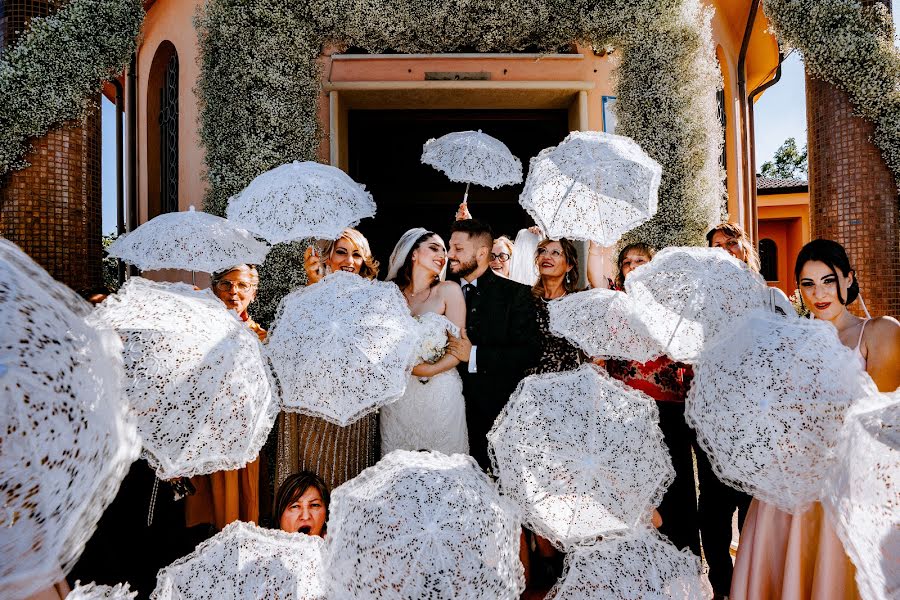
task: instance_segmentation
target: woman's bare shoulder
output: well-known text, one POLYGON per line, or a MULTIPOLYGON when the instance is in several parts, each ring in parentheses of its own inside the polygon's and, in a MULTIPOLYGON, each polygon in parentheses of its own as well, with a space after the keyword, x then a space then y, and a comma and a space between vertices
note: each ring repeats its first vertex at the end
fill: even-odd
POLYGON ((865 337, 867 342, 872 341, 876 343, 887 343, 900 344, 900 321, 893 317, 889 316, 880 316, 882 317, 873 318, 866 328, 865 337))
POLYGON ((437 290, 441 295, 445 297, 462 296, 462 291, 460 286, 457 282, 451 281, 442 281, 437 286, 437 290))

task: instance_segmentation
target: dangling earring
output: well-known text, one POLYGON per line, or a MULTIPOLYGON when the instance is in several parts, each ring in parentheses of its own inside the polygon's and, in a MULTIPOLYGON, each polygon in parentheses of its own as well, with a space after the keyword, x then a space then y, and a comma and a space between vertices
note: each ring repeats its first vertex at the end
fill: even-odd
POLYGON ((565 277, 565 281, 567 284, 570 283, 570 275, 571 271, 567 271, 565 277))

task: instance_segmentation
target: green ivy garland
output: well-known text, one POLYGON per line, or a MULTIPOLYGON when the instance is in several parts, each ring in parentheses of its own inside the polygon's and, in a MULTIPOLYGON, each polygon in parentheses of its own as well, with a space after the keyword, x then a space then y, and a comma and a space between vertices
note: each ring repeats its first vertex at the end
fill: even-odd
POLYGON ((136 47, 136 42, 144 16, 142 0, 69 0, 52 16, 32 19, 26 32, 0 56, 0 176, 28 165, 23 158, 30 148, 29 139, 41 136, 68 120, 81 117, 92 105, 89 98, 99 90, 102 82, 125 68, 136 47))
POLYGON ((886 164, 891 169, 900 189, 900 50, 895 46, 893 22, 887 8, 879 3, 866 9, 856 0, 765 0, 764 7, 781 43, 800 50, 810 73, 846 92, 858 115, 874 124, 873 142, 881 151, 886 164))
MULTIPOLYGON (((317 117, 321 88, 318 58, 325 43, 359 47, 374 52, 389 50, 412 53, 468 51, 513 52, 536 47, 549 52, 575 41, 596 47, 615 47, 622 53, 617 75, 619 132, 632 137, 664 167, 659 214, 632 235, 659 246, 701 244, 708 225, 719 217, 723 178, 717 161, 723 139, 716 116, 715 92, 720 83, 709 21, 712 13, 696 0, 609 0, 605 2, 550 0, 314 0, 300 4, 289 0, 258 0, 251 5, 241 0, 206 0, 195 20, 201 47, 201 74, 197 89, 201 107, 200 137, 206 149, 208 190, 204 208, 222 216, 228 199, 262 171, 293 160, 315 160, 322 133, 317 117)), ((273 249, 261 273, 262 284, 254 314, 263 324, 271 321, 281 297, 302 282, 301 243, 273 249)))

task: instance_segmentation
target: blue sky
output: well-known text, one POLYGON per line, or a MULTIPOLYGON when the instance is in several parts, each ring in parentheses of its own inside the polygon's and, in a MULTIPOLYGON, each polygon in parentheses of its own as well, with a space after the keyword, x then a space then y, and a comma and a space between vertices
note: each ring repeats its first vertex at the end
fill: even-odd
MULTIPOLYGON (((779 146, 789 137, 794 137, 802 147, 806 142, 805 85, 803 63, 795 52, 784 62, 782 77, 779 83, 768 89, 755 105, 756 135, 756 159, 758 167, 771 158, 779 146)), ((102 102, 103 138, 103 162, 102 167, 103 183, 103 233, 114 232, 116 227, 115 170, 115 106, 104 98, 102 102)), ((892 0, 895 29, 900 32, 900 0, 892 0)))

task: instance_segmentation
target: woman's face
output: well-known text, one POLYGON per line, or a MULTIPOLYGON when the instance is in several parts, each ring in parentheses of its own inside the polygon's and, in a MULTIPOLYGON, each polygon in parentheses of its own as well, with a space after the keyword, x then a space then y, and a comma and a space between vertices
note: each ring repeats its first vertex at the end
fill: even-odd
POLYGON ((412 261, 414 266, 418 266, 427 270, 435 275, 439 275, 443 269, 447 261, 447 252, 443 240, 436 234, 421 243, 412 253, 412 261))
POLYGON ((280 518, 280 529, 287 532, 294 533, 300 532, 309 535, 321 537, 326 522, 326 507, 318 489, 310 485, 301 496, 294 501, 285 509, 280 518))
POLYGON ((257 285, 249 271, 245 269, 231 271, 223 276, 214 286, 213 290, 216 296, 225 303, 228 308, 242 314, 246 311, 248 306, 256 297, 257 285))
POLYGON ((711 240, 711 246, 714 247, 722 248, 739 260, 746 263, 747 261, 746 251, 738 238, 732 237, 721 231, 717 231, 713 236, 711 240))
POLYGON ((326 264, 332 272, 336 272, 340 270, 356 274, 359 274, 364 261, 363 254, 351 240, 341 237, 335 244, 330 257, 327 259, 326 264))
POLYGON ((627 277, 630 272, 640 265, 650 262, 650 257, 644 253, 636 249, 632 249, 625 254, 619 267, 623 278, 627 277))
POLYGON ((572 268, 566 260, 562 246, 558 241, 552 241, 547 244, 538 248, 537 251, 536 263, 541 277, 562 277, 572 268))
POLYGON ((841 297, 846 300, 849 286, 853 283, 852 272, 845 278, 838 269, 834 273, 825 263, 818 261, 807 261, 803 266, 800 272, 800 290, 804 304, 808 307, 817 319, 832 320, 838 316, 845 308, 838 296, 838 289, 840 289, 841 297))
POLYGON ((492 247, 491 254, 490 268, 496 273, 508 278, 509 276, 510 265, 509 261, 511 257, 510 253, 505 244, 499 242, 495 242, 492 247))

